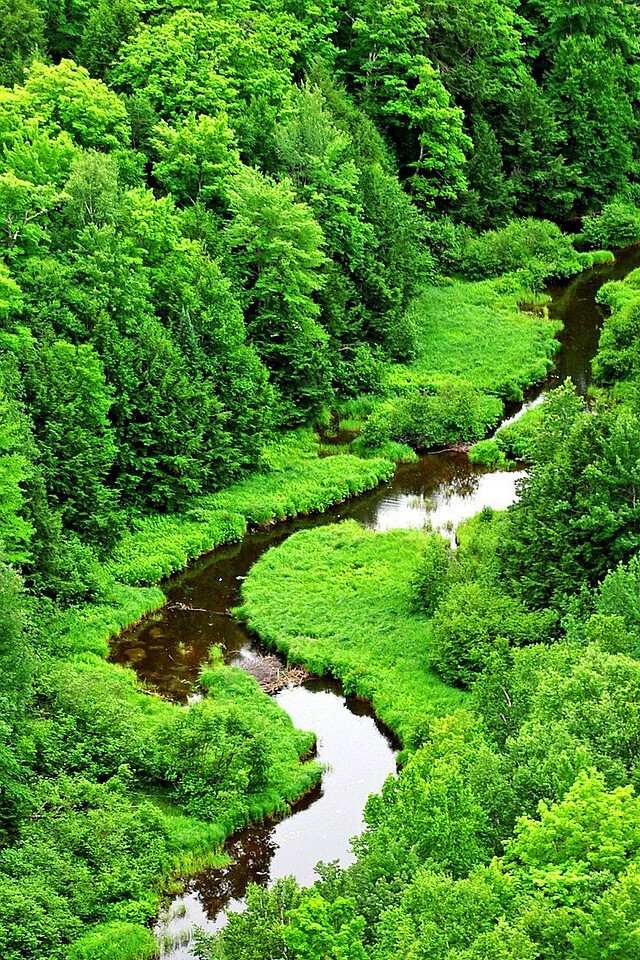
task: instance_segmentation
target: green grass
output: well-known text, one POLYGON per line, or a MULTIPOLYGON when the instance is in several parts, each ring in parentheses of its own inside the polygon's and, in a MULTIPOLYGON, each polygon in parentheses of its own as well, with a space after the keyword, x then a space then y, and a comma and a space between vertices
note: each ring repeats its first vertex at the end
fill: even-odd
POLYGON ((92 656, 106 657, 109 651, 108 641, 141 620, 145 616, 164 605, 166 598, 160 587, 133 587, 117 582, 110 586, 107 597, 100 602, 90 603, 55 612, 46 627, 47 644, 52 654, 65 657, 92 656))
POLYGON ((186 514, 150 517, 138 522, 135 529, 125 535, 116 549, 109 569, 114 578, 129 584, 146 584, 156 582, 184 568, 189 561, 218 546, 242 539, 249 526, 258 526, 316 512, 323 512, 332 505, 374 488, 393 475, 394 467, 392 461, 379 458, 365 460, 347 455, 318 458, 314 449, 314 456, 298 460, 264 474, 257 474, 218 493, 198 499, 186 514))
MULTIPOLYGON (((164 604, 165 596, 155 582, 186 565, 189 560, 222 543, 242 538, 249 528, 316 511, 376 486, 395 472, 391 461, 342 455, 319 459, 317 438, 303 430, 264 450, 264 472, 195 502, 186 514, 142 518, 121 542, 106 569, 103 597, 65 610, 47 608, 42 615, 43 654, 53 656, 41 678, 40 697, 48 704, 38 735, 46 747, 45 767, 56 771, 79 756, 108 783, 115 782, 121 768, 131 779, 114 793, 106 785, 95 798, 96 812, 74 811, 72 830, 85 829, 94 841, 94 822, 111 815, 137 832, 148 819, 153 857, 142 865, 135 859, 135 886, 124 895, 115 880, 102 897, 104 908, 81 932, 59 920, 58 939, 71 943, 72 960, 142 960, 155 955, 154 939, 145 923, 157 913, 162 888, 179 872, 186 873, 220 860, 220 846, 228 835, 248 823, 282 811, 318 783, 322 770, 317 762, 306 760, 314 741, 314 735, 296 730, 289 716, 248 675, 214 661, 203 670, 201 680, 206 699, 186 709, 142 692, 132 670, 105 663, 109 639, 164 604), (222 787, 218 786, 219 754, 226 756, 222 787)), ((63 864, 55 876, 67 873, 64 846, 48 828, 47 846, 63 864)), ((115 862, 103 870, 124 876, 127 849, 111 851, 115 862)), ((89 866, 89 892, 105 881, 96 865, 89 866)), ((43 879, 48 894, 55 880, 43 879)), ((21 896, 17 882, 11 896, 21 896)), ((64 906, 66 886, 58 901, 64 906)))
POLYGON ((98 957, 102 960, 149 960, 156 956, 156 942, 151 930, 137 924, 118 921, 110 921, 92 929, 73 945, 69 954, 69 960, 94 960, 98 957))
POLYGON ((558 347, 554 335, 558 328, 557 322, 549 319, 543 300, 538 299, 531 310, 520 310, 519 303, 532 301, 532 296, 511 277, 503 277, 497 280, 478 282, 454 282, 449 285, 426 287, 410 307, 408 317, 417 329, 418 355, 409 370, 434 379, 440 376, 457 375, 483 392, 491 393, 505 400, 521 399, 524 389, 543 379, 552 362, 552 358, 558 347))
POLYGON ((352 521, 315 530, 299 532, 261 557, 243 585, 244 604, 238 613, 262 639, 316 674, 330 673, 341 679, 347 692, 355 693, 371 701, 378 716, 410 747, 422 739, 432 718, 457 708, 463 701, 465 695, 444 685, 427 665, 427 649, 430 633, 430 620, 412 612, 410 582, 424 535, 419 531, 394 530, 387 533, 368 532, 352 521))

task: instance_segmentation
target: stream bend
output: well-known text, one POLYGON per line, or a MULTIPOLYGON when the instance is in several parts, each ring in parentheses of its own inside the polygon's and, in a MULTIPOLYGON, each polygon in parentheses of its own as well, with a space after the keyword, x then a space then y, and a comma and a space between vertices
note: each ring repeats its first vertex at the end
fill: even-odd
MULTIPOLYGON (((239 544, 220 548, 165 584, 169 602, 165 608, 113 642, 111 660, 132 666, 142 680, 153 684, 171 698, 186 701, 212 644, 222 646, 227 662, 241 666, 257 652, 241 623, 222 615, 239 602, 240 584, 260 555, 295 532, 351 518, 374 530, 423 526, 429 518, 435 528, 450 536, 461 521, 487 506, 503 510, 516 500, 516 483, 523 471, 491 473, 471 465, 464 453, 447 452, 422 456, 416 464, 400 464, 391 483, 323 514, 286 522, 267 532, 252 533, 239 544)), ((314 731, 318 739, 318 759, 328 767, 320 785, 279 822, 267 821, 249 827, 230 838, 225 848, 234 862, 226 869, 209 869, 184 880, 184 892, 170 903, 167 917, 158 923, 157 934, 175 942, 162 956, 175 960, 189 960, 189 934, 196 925, 211 931, 221 924, 225 909, 240 909, 248 883, 268 884, 281 877, 293 874, 302 885, 314 882, 316 862, 338 860, 344 867, 353 861, 349 840, 363 828, 362 812, 368 795, 379 791, 387 776, 395 771, 396 743, 375 717, 369 705, 343 695, 339 682, 313 678, 302 686, 282 690, 275 699, 290 714, 297 728, 314 731)), ((640 263, 640 249, 636 247, 620 254, 615 264, 595 268, 566 285, 552 289, 551 311, 563 324, 553 371, 506 419, 513 420, 530 406, 541 401, 544 392, 570 375, 582 395, 591 383, 591 362, 597 349, 602 316, 594 298, 605 281, 621 278, 640 263)))

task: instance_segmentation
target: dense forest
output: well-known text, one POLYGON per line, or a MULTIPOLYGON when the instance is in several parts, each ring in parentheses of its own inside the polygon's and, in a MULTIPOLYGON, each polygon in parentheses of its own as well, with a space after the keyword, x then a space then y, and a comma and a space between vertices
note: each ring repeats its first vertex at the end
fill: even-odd
POLYGON ((601 289, 604 322, 592 394, 585 401, 566 383, 518 427, 489 438, 508 404, 545 376, 557 348, 545 290, 640 240, 640 9, 632 0, 188 0, 0 0, 0 952, 6 960, 137 960, 155 955, 151 925, 168 875, 217 859, 225 836, 302 796, 322 774, 309 755, 313 744, 244 672, 225 667, 215 649, 201 674, 202 700, 186 708, 145 691, 132 671, 106 662, 109 639, 165 602, 157 583, 193 558, 264 523, 324 509, 390 478, 396 462, 453 442, 475 442, 469 457, 490 467, 526 460, 519 501, 504 513, 485 512, 461 528, 456 551, 434 532, 372 536, 349 524, 294 537, 251 572, 241 613, 265 640, 366 696, 403 743, 402 770, 370 803, 355 865, 344 872, 325 865, 315 888, 300 891, 292 880, 250 895, 248 909, 216 937, 200 937, 199 956, 244 960, 386 960, 395 957, 437 960, 635 960, 640 954, 640 800, 638 796, 640 649, 640 278, 636 272, 601 289), (362 584, 357 602, 380 622, 375 645, 352 611, 354 661, 338 663, 330 640, 345 623, 313 619, 313 608, 338 611, 335 553, 386 575, 362 584), (335 418, 360 433, 348 449, 322 450, 314 430, 335 418), (297 645, 287 618, 293 608, 308 616, 313 649, 297 645), (379 602, 385 591, 397 592, 397 608, 379 602))

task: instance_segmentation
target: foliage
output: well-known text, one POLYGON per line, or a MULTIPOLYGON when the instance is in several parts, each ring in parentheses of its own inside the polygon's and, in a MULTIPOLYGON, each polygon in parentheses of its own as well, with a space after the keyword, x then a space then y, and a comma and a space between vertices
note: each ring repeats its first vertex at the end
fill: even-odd
POLYGON ((495 433, 495 442, 501 453, 505 456, 515 460, 530 461, 540 428, 541 420, 545 416, 544 403, 537 403, 525 409, 515 420, 500 427, 495 433))
POLYGON ((382 445, 390 440, 408 444, 415 448, 424 450, 484 436, 498 421, 502 405, 497 398, 484 395, 468 385, 461 379, 449 378, 434 388, 407 388, 399 395, 380 404, 366 421, 362 431, 363 447, 382 452, 382 445))
POLYGON ((608 393, 591 414, 566 386, 539 409, 485 441, 503 406, 545 375, 555 348, 555 325, 529 290, 609 258, 605 251, 578 254, 569 238, 542 218, 586 217, 582 242, 606 247, 637 240, 639 17, 632 0, 466 0, 349 0, 306 5, 294 0, 238 0, 224 4, 139 4, 128 0, 0 0, 0 576, 0 953, 11 960, 117 959, 149 955, 160 880, 183 858, 193 866, 238 825, 278 810, 317 780, 318 768, 298 761, 311 744, 246 677, 212 665, 203 673, 206 699, 186 710, 139 691, 131 674, 103 663, 108 638, 164 602, 156 582, 207 549, 243 536, 248 527, 318 510, 373 487, 392 474, 389 459, 320 458, 308 431, 283 440, 290 428, 328 421, 334 403, 363 432, 354 449, 407 458, 409 448, 480 439, 472 456, 488 463, 524 455, 533 465, 507 518, 483 515, 461 528, 453 556, 433 534, 395 532, 379 538, 349 526, 297 537, 262 561, 246 585, 271 640, 368 698, 410 747, 425 743, 368 811, 369 826, 351 874, 326 868, 318 890, 305 894, 286 881, 270 895, 254 895, 247 920, 236 919, 221 939, 227 956, 441 957, 451 960, 637 956, 638 867, 631 821, 636 818, 637 688, 638 277, 607 286, 600 297, 609 307, 595 372, 608 393), (434 720, 462 700, 428 668, 429 655, 455 683, 475 683, 474 715, 434 720), (283 585, 278 603, 271 592, 271 574, 283 585))
POLYGON ((591 265, 590 256, 577 253, 571 241, 555 224, 545 221, 526 219, 511 222, 503 229, 487 231, 467 243, 462 256, 462 272, 472 281, 514 272, 525 288, 532 290, 542 290, 546 281, 562 278, 567 278, 591 265))
POLYGON ((476 442, 468 451, 469 462, 475 465, 482 465, 494 470, 505 465, 506 461, 503 453, 495 439, 489 439, 476 442))
POLYGON ((429 616, 433 615, 446 590, 446 577, 451 560, 449 543, 437 533, 433 532, 426 536, 416 568, 410 581, 413 594, 413 604, 415 609, 424 613, 429 616))
POLYGON ((505 654, 511 645, 522 645, 541 641, 549 632, 550 618, 545 615, 529 612, 521 602, 499 591, 494 583, 487 586, 475 582, 463 583, 453 586, 435 612, 432 635, 429 646, 429 657, 431 665, 447 683, 470 686, 494 652, 505 654))
POLYGON ((563 598, 577 590, 581 583, 593 584, 604 577, 609 568, 630 557, 637 550, 636 483, 638 437, 637 420, 630 410, 600 410, 598 416, 589 414, 580 400, 574 396, 572 383, 568 382, 564 387, 552 392, 540 415, 537 438, 530 448, 535 466, 520 484, 521 500, 510 509, 509 520, 501 550, 505 573, 516 591, 537 606, 562 605, 563 598))
POLYGON ((584 220, 581 237, 592 247, 601 248, 617 248, 624 247, 637 242, 640 238, 640 212, 635 206, 620 200, 615 200, 604 205, 602 210, 584 220))

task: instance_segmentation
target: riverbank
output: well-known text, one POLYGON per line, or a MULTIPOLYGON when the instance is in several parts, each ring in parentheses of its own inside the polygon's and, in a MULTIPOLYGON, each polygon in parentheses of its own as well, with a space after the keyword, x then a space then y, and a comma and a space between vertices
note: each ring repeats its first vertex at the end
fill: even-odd
POLYGON ((197 500, 187 513, 141 518, 122 538, 105 568, 109 581, 104 596, 97 600, 56 614, 50 627, 55 648, 66 656, 93 654, 106 658, 110 640, 162 606, 167 598, 157 583, 185 568, 189 562, 221 546, 241 540, 251 528, 268 526, 297 516, 323 512, 330 506, 363 493, 390 479, 395 469, 393 462, 379 458, 361 459, 350 455, 322 458, 317 456, 317 441, 310 433, 295 435, 270 452, 270 472, 258 474, 208 497, 197 500))
MULTIPOLYGON (((185 688, 194 681, 208 645, 214 643, 223 647, 227 656, 242 661, 248 641, 239 623, 214 614, 238 603, 238 586, 266 549, 281 543, 300 527, 326 525, 349 516, 373 530, 383 530, 403 526, 422 528, 427 520, 450 535, 458 522, 487 506, 502 510, 515 500, 516 473, 488 473, 470 464, 465 454, 447 453, 416 458, 414 463, 399 465, 391 485, 345 504, 324 516, 255 533, 236 547, 230 547, 213 554, 174 581, 171 597, 173 608, 147 628, 135 632, 117 655, 134 664, 140 676, 151 676, 169 690, 175 677, 185 688), (201 613, 179 609, 181 604, 202 609, 201 613)), ((598 310, 585 308, 584 297, 603 280, 629 267, 624 265, 598 270, 571 284, 568 304, 566 290, 562 291, 564 330, 560 336, 561 351, 553 364, 561 376, 574 362, 584 376, 593 353, 590 346, 597 341, 598 310)), ((211 920, 227 901, 226 872, 186 882, 191 893, 184 901, 187 911, 182 930, 194 925, 209 926, 211 920)), ((267 868, 274 849, 274 832, 257 828, 264 855, 255 874, 246 858, 237 866, 245 884, 250 878, 264 884, 271 875, 267 868)), ((286 860, 288 870, 305 881, 310 868, 293 838, 280 852, 286 860)), ((344 803, 336 798, 328 818, 339 819, 344 803)), ((247 831, 248 859, 252 858, 254 830, 247 831)), ((297 836, 297 812, 288 823, 292 837, 297 836)), ((351 614, 352 598, 347 598, 341 613, 351 614)), ((337 617, 340 611, 325 603, 324 610, 337 617)), ((315 803, 303 812, 305 817, 314 815, 315 803)), ((422 619, 420 639, 424 638, 426 618, 422 619)), ((367 656, 356 667, 366 666, 367 656)), ((187 951, 175 953, 182 958, 187 951)))

